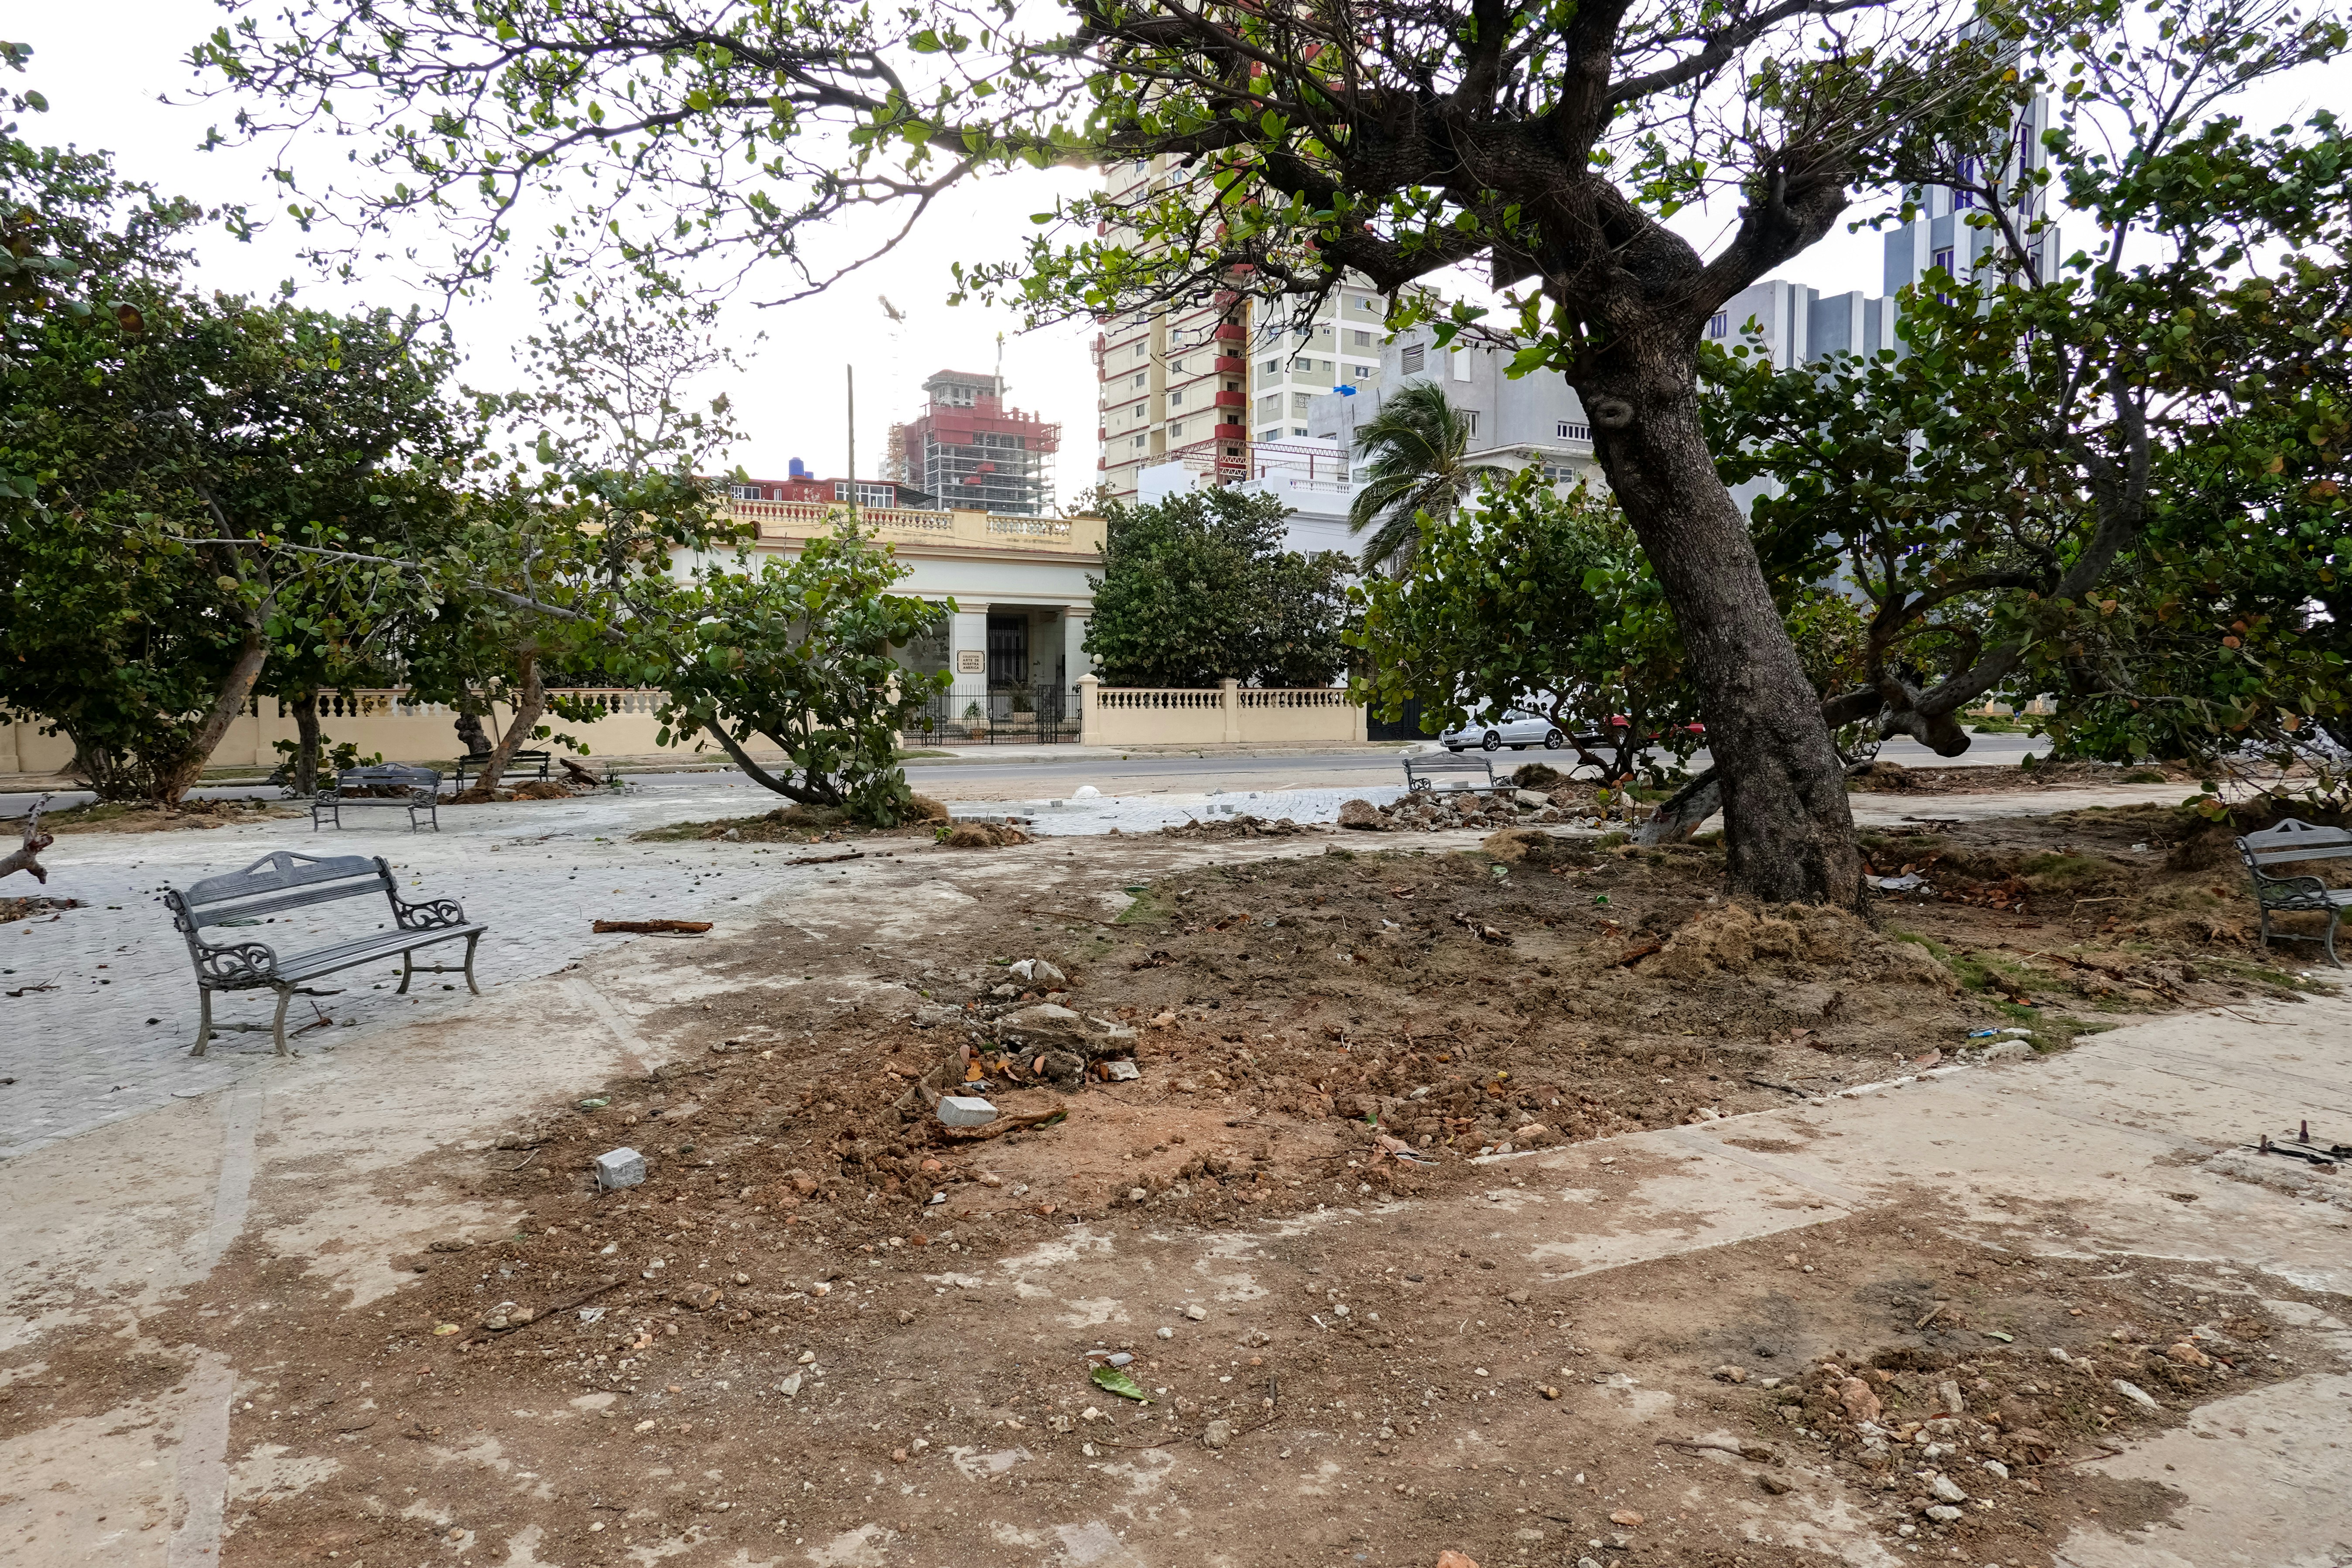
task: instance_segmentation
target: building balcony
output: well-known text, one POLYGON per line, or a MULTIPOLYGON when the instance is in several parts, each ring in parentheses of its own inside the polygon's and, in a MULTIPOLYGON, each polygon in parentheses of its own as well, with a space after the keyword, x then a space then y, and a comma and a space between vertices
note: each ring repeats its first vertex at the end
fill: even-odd
POLYGON ((1245 330, 1242 323, 1234 321, 1222 321, 1217 325, 1214 336, 1219 341, 1238 343, 1245 342, 1245 330))
MULTIPOLYGON (((860 507, 856 514, 859 526, 880 540, 907 547, 937 546, 975 550, 1066 555, 1100 555, 1105 544, 1105 522, 1100 517, 1056 518, 1001 514, 977 510, 923 510, 860 507)), ((847 519, 848 508, 844 504, 730 500, 725 504, 736 521, 755 525, 760 544, 782 547, 835 530, 847 519)))
POLYGON ((1213 372, 1216 374, 1246 374, 1246 361, 1238 356, 1220 355, 1213 360, 1213 372))
POLYGON ((1219 391, 1213 395, 1216 407, 1236 409, 1245 408, 1247 401, 1246 395, 1239 391, 1219 391))

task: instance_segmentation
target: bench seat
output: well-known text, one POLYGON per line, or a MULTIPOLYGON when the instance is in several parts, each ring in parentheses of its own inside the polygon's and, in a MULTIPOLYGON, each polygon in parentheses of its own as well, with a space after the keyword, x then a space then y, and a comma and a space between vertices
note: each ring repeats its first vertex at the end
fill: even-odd
POLYGON ((2336 931, 2346 910, 2352 907, 2352 888, 2330 888, 2321 877, 2308 875, 2273 877, 2266 868, 2277 865, 2314 861, 2352 859, 2352 831, 2321 826, 2290 817, 2271 828, 2235 840, 2252 879, 2258 906, 2261 938, 2266 948, 2273 940, 2319 942, 2332 965, 2344 967, 2335 946, 2336 931), (2325 913, 2326 920, 2322 934, 2315 936, 2271 930, 2272 913, 2325 913))

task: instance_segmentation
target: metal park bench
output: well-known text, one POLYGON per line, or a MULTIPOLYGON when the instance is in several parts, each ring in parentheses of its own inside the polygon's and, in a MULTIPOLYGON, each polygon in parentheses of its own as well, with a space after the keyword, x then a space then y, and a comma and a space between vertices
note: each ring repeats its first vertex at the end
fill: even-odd
POLYGON ((1495 778, 1491 761, 1483 753, 1436 752, 1407 754, 1402 760, 1409 793, 1433 789, 1435 780, 1456 775, 1475 776, 1483 781, 1481 787, 1491 790, 1500 787, 1495 778))
MULTIPOLYGON (((279 849, 239 870, 206 879, 184 890, 166 887, 163 899, 189 948, 200 990, 200 1030, 191 1056, 203 1057, 213 1035, 212 1001, 215 994, 269 988, 278 994, 272 1029, 277 1054, 288 1054, 284 1018, 294 995, 334 994, 314 989, 308 984, 338 972, 400 954, 404 963, 399 991, 405 994, 414 973, 462 973, 472 994, 481 994, 472 970, 477 944, 487 925, 466 921, 460 904, 448 899, 410 904, 398 897, 394 878, 382 857, 319 858, 279 849), (307 952, 284 955, 258 940, 208 942, 203 934, 206 930, 251 926, 284 911, 380 893, 387 899, 395 925, 307 952), (467 942, 463 966, 423 966, 413 962, 417 950, 461 938, 467 942)), ((258 1024, 221 1025, 219 1029, 258 1032, 258 1024)))
POLYGON ((437 796, 441 775, 434 770, 398 764, 377 764, 344 770, 338 774, 334 784, 315 796, 311 807, 314 833, 323 820, 341 828, 341 813, 346 807, 390 807, 406 810, 413 832, 418 827, 420 815, 437 830, 437 796))
POLYGON ((2279 864, 2327 859, 2352 859, 2352 832, 2288 819, 2268 829, 2235 840, 2251 875, 2259 909, 2262 941, 2266 947, 2273 939, 2320 942, 2331 963, 2344 967, 2335 950, 2336 930, 2346 909, 2352 906, 2352 889, 2330 889, 2320 876, 2271 877, 2263 868, 2279 864), (2271 931, 2270 916, 2273 912, 2325 913, 2328 919, 2322 935, 2313 936, 2271 931))
MULTIPOLYGON (((551 753, 542 750, 518 750, 502 773, 502 778, 520 778, 535 771, 536 778, 544 782, 551 778, 551 753)), ((461 794, 466 788, 467 773, 469 765, 478 776, 490 753, 468 753, 457 760, 454 778, 456 789, 461 794)))

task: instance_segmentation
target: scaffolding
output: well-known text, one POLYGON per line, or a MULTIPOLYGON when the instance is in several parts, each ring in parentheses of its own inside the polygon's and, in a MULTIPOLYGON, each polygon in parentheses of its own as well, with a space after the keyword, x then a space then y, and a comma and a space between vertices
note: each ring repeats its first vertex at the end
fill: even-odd
POLYGON ((898 447, 905 481, 937 498, 939 505, 1009 515, 1046 515, 1054 509, 1054 484, 1051 460, 1058 451, 1060 425, 1003 405, 1004 383, 997 376, 940 371, 923 384, 930 402, 923 414, 903 426, 898 447))

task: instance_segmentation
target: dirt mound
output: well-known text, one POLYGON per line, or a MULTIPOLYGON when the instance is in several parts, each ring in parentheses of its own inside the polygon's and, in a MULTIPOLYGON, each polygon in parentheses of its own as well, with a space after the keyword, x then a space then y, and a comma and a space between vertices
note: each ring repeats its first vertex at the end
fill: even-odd
POLYGON ((0 898, 0 924, 60 912, 64 910, 84 907, 82 900, 71 898, 38 896, 0 898))
POLYGON ((1283 837, 1326 831, 1320 825, 1302 825, 1288 817, 1273 820, 1246 815, 1206 821, 1196 819, 1158 829, 1160 835, 1171 837, 1214 841, 1267 837, 1283 837))
POLYGON ((1505 828, 1488 836, 1481 844, 1481 851, 1495 860, 1509 866, 1523 864, 1546 868, 1555 866, 1589 867, 1596 861, 1589 843, 1555 835, 1539 827, 1505 828))
POLYGON ((1026 844, 1032 841, 1030 836, 1010 822, 996 824, 965 821, 955 824, 939 841, 946 847, 955 848, 984 848, 1026 844))
POLYGON ((1690 984, 1762 972, 1782 979, 1803 981, 1842 980, 1923 986, 1947 996, 1958 989, 1952 973, 1916 944, 1885 939, 1848 912, 1830 907, 1792 903, 1757 914, 1736 903, 1702 914, 1681 928, 1664 945, 1651 968, 1656 976, 1690 984))
POLYGON ((572 798, 574 792, 571 786, 550 780, 546 781, 533 780, 518 786, 512 792, 511 798, 518 800, 550 800, 572 798))

